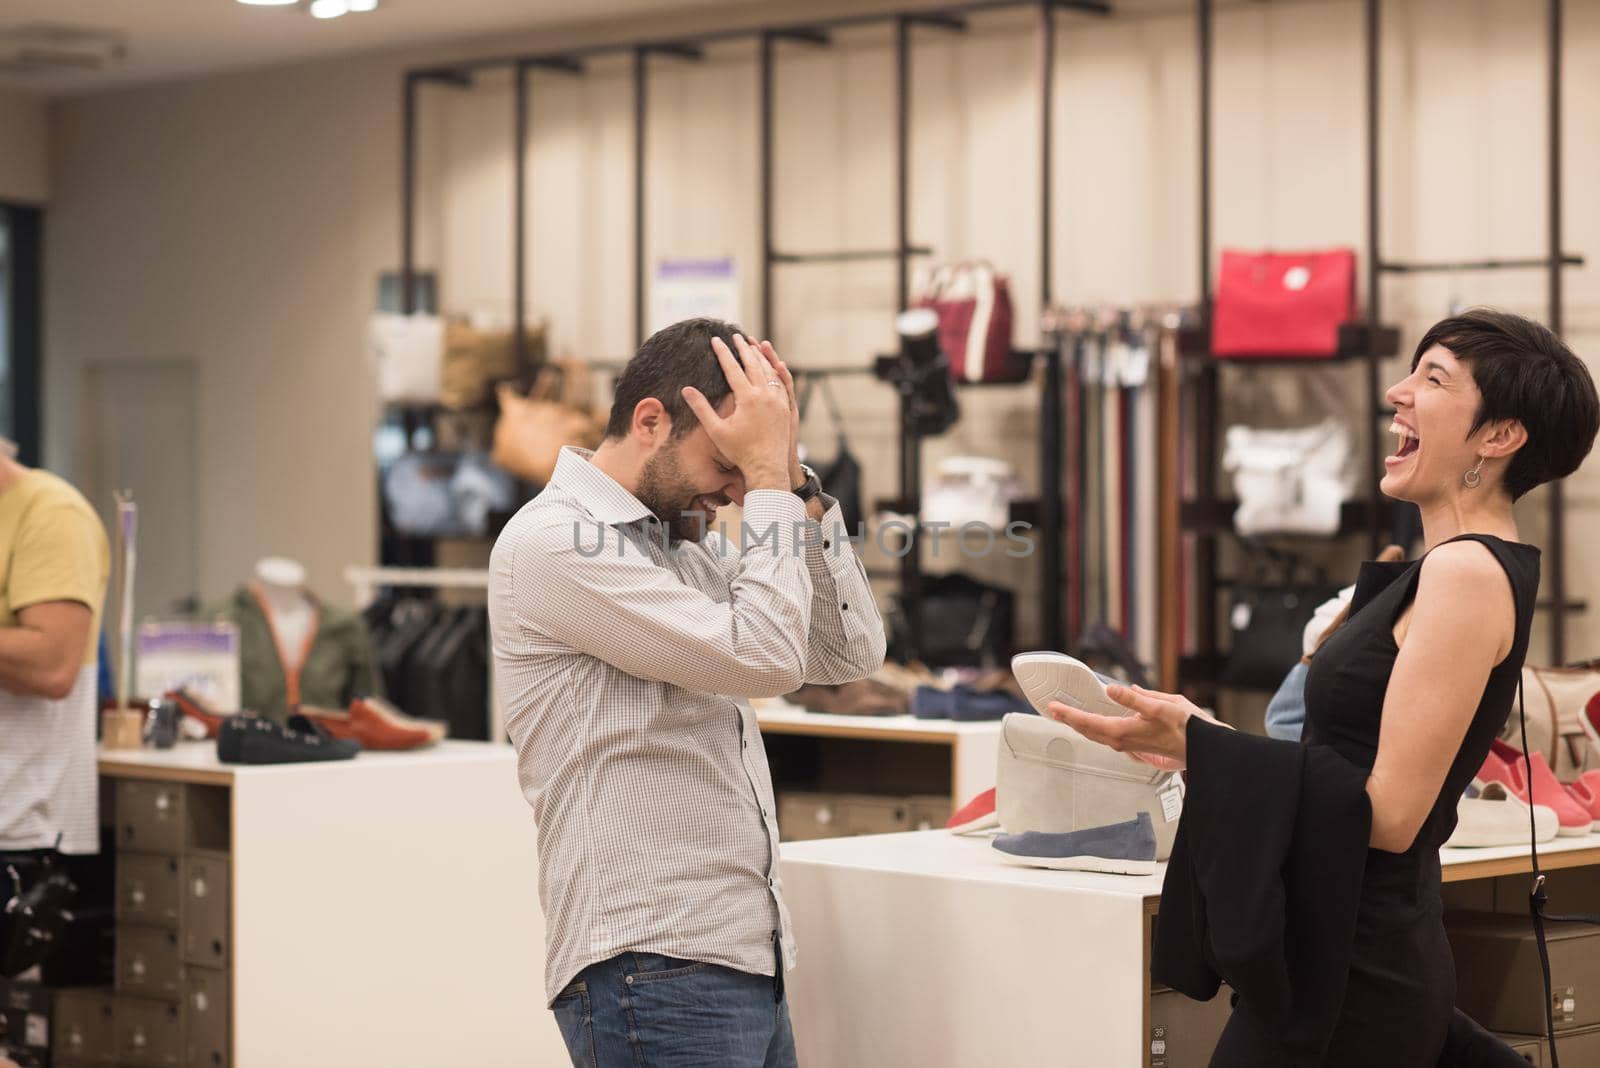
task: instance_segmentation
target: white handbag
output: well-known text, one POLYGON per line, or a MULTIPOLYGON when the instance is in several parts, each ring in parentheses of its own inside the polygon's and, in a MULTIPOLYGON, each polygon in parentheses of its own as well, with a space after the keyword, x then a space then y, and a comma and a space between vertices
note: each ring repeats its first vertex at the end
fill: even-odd
POLYGON ((1126 822, 1147 811, 1155 830, 1158 861, 1169 857, 1182 811, 1183 789, 1178 775, 1155 768, 1085 738, 1070 726, 1039 715, 1015 713, 1004 716, 997 763, 996 806, 999 822, 1007 833, 1062 833, 1126 822))
POLYGON ((437 403, 441 399, 445 344, 445 321, 437 316, 375 313, 369 321, 368 342, 376 367, 379 398, 385 402, 437 403))
POLYGON ((933 478, 924 485, 921 518, 924 524, 944 524, 955 530, 971 523, 981 524, 995 530, 1005 530, 1009 519, 1011 502, 1021 494, 1011 464, 1001 460, 978 456, 955 456, 939 461, 933 478))
POLYGON ((1222 467, 1232 473, 1239 505, 1234 517, 1235 528, 1241 535, 1296 534, 1328 536, 1338 532, 1341 507, 1354 489, 1353 442, 1347 425, 1331 417, 1314 426, 1291 429, 1263 429, 1237 425, 1227 428, 1222 467))

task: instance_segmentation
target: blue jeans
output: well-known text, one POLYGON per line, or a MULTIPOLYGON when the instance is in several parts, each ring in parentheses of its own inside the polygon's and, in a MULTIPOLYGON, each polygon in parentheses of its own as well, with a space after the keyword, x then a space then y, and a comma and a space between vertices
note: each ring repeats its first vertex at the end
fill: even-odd
POLYGON ((719 966, 656 954, 628 952, 584 969, 551 1006, 575 1068, 799 1068, 787 1003, 772 977, 753 975, 719 966))

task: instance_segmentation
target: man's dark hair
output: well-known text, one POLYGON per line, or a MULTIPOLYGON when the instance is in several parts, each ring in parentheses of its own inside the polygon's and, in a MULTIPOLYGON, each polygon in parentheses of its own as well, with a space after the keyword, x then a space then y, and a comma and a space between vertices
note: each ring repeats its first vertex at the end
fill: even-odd
POLYGON ((732 392, 710 342, 717 336, 737 355, 733 334, 742 332, 736 324, 711 318, 695 318, 677 322, 654 333, 641 346, 617 379, 606 432, 607 439, 623 439, 630 431, 634 411, 640 401, 652 397, 660 401, 672 421, 671 438, 676 440, 688 434, 700 422, 681 395, 683 387, 694 386, 714 408, 732 392))
POLYGON ((1433 326, 1419 342, 1411 365, 1414 371, 1426 351, 1439 344, 1468 366, 1483 398, 1468 436, 1491 422, 1508 419, 1520 422, 1528 433, 1527 442, 1512 456, 1503 482, 1513 501, 1540 484, 1563 478, 1577 469, 1589 452, 1600 427, 1600 402, 1588 368, 1555 333, 1535 321, 1505 312, 1480 307, 1443 320, 1433 326))

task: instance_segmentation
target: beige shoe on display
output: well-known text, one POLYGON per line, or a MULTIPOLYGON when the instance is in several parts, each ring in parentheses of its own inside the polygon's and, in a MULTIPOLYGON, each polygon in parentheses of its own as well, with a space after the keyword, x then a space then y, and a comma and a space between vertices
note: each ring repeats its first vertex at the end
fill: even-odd
MULTIPOLYGON (((1494 781, 1483 784, 1477 797, 1462 797, 1457 806, 1458 824, 1444 846, 1451 848, 1475 848, 1522 845, 1528 841, 1530 824, 1527 805, 1511 795, 1503 784, 1494 781)), ((1557 838, 1560 828, 1557 812, 1544 805, 1534 805, 1534 839, 1541 844, 1557 838)))

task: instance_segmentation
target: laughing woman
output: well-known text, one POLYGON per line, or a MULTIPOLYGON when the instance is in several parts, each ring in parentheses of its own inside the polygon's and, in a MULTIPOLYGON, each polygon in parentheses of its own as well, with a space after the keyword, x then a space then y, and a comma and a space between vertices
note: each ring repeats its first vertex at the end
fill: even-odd
POLYGON ((1190 996, 1208 997, 1223 978, 1236 990, 1235 1008, 1211 1062, 1214 1067, 1308 1065, 1413 1068, 1443 1063, 1524 1063, 1454 1010, 1455 970, 1441 919, 1439 849, 1454 828, 1456 804, 1511 710, 1527 646, 1539 581, 1539 550, 1520 539, 1512 503, 1533 488, 1576 471, 1596 437, 1600 406, 1588 369, 1556 335, 1534 322, 1506 313, 1477 309, 1434 325, 1416 348, 1410 374, 1387 391, 1399 446, 1385 461, 1384 494, 1420 506, 1427 552, 1412 564, 1364 564, 1348 619, 1315 653, 1306 683, 1306 725, 1301 745, 1223 730, 1182 696, 1114 687, 1111 695, 1134 714, 1115 719, 1052 703, 1050 713, 1094 740, 1156 762, 1188 767, 1188 800, 1164 890, 1153 972, 1190 996))

